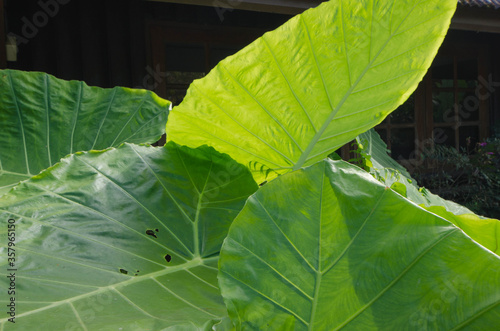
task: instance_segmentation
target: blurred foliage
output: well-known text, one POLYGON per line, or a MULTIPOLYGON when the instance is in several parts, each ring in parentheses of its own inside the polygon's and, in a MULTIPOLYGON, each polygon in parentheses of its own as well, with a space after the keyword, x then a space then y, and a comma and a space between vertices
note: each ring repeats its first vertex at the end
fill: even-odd
POLYGON ((500 137, 492 137, 483 142, 472 145, 469 140, 467 147, 458 150, 452 147, 438 145, 431 151, 425 152, 426 166, 431 168, 432 172, 417 170, 413 175, 418 182, 443 198, 463 205, 478 214, 500 219, 500 137))

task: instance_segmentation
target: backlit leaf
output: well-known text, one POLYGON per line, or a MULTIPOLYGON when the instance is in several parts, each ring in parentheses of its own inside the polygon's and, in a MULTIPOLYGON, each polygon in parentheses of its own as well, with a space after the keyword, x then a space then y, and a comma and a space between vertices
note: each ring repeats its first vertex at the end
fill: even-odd
POLYGON ((343 161, 323 161, 308 168, 284 175, 264 186, 251 197, 232 225, 221 251, 219 281, 222 294, 237 329, 271 330, 494 330, 500 319, 500 258, 465 236, 459 228, 439 217, 417 206, 378 182, 365 172, 343 161))
POLYGON ((258 182, 317 162, 361 133, 376 125, 408 98, 428 69, 445 35, 456 6, 456 0, 356 0, 335 0, 326 2, 293 18, 277 30, 266 34, 235 55, 224 60, 204 78, 196 81, 191 85, 183 102, 173 110, 167 125, 167 139, 194 147, 207 143, 251 168, 258 182))

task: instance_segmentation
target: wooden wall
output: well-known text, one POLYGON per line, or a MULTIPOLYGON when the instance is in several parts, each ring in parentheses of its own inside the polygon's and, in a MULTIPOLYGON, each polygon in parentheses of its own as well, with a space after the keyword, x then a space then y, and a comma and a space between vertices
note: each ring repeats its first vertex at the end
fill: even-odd
MULTIPOLYGON (((0 69, 5 67, 5 52, 2 28, 6 27, 5 34, 12 33, 19 37, 18 61, 6 63, 9 68, 31 71, 43 71, 64 79, 84 80, 87 84, 105 87, 119 86, 144 87, 145 77, 151 74, 152 56, 148 24, 152 22, 161 22, 195 24, 200 26, 257 28, 267 30, 276 28, 292 16, 249 11, 227 8, 220 8, 136 0, 0 0, 0 18, 4 17, 1 12, 5 8, 7 21, 0 21, 0 69), (41 7, 40 3, 48 3, 53 5, 46 8, 41 7)), ((470 40, 489 45, 490 55, 490 68, 494 82, 500 82, 500 34, 487 32, 461 31, 465 28, 455 18, 454 29, 446 39, 450 41, 463 41, 470 40)), ((495 91, 491 100, 491 128, 500 131, 500 86, 495 86, 495 91)), ((475 13, 469 10, 464 14, 466 8, 460 8, 457 18, 469 16, 475 13)))
POLYGON ((151 63, 149 58, 147 22, 154 21, 193 23, 201 25, 220 26, 261 27, 269 30, 277 27, 286 21, 291 16, 266 13, 249 12, 238 10, 227 10, 222 13, 211 7, 182 5, 135 0, 47 0, 41 3, 56 3, 58 7, 42 8, 37 0, 0 0, 6 1, 7 25, 7 32, 18 36, 19 49, 17 62, 8 62, 8 68, 30 71, 43 71, 64 79, 82 80, 91 85, 106 87, 118 86, 142 87, 145 77, 151 73, 147 66, 151 63))
POLYGON ((7 64, 6 55, 6 50, 4 46, 6 41, 5 23, 4 18, 5 17, 4 12, 4 1, 0 0, 0 53, 0 69, 6 68, 7 64))
POLYGON ((8 32, 17 36, 19 49, 17 62, 9 62, 9 68, 31 71, 44 71, 64 79, 72 79, 85 80, 88 84, 104 87, 119 85, 132 86, 141 80, 146 63, 144 46, 143 13, 142 1, 130 0, 57 0, 44 2, 57 4, 43 9, 36 1, 16 0, 6 0, 7 22, 8 32))

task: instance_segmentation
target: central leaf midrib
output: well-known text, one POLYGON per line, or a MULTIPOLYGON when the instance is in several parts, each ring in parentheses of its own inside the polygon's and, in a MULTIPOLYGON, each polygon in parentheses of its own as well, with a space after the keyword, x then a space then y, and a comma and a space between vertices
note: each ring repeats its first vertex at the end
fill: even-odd
MULTIPOLYGON (((371 67, 376 60, 392 39, 397 33, 399 29, 413 11, 418 4, 417 2, 412 8, 384 44, 362 72, 354 83, 344 95, 336 107, 332 109, 330 114, 319 130, 314 136, 304 152, 302 154, 293 168, 294 171, 300 169, 308 159, 308 157, 321 137, 346 101, 371 67)), ((324 85, 326 94, 330 100, 330 98, 320 67, 315 55, 312 43, 310 44, 314 54, 314 59, 320 72, 320 75, 324 85)), ((306 29, 306 31, 310 41, 311 39, 304 19, 302 20, 306 29)), ((350 76, 350 70, 348 67, 349 74, 350 76)), ((346 58, 349 56, 346 53, 346 58)), ((370 34, 370 41, 372 37, 370 34)))
POLYGON ((344 249, 334 261, 330 264, 323 270, 320 264, 316 272, 316 276, 315 293, 311 311, 311 322, 309 326, 310 330, 313 330, 313 324, 316 313, 317 304, 320 291, 322 277, 327 273, 343 258, 347 251, 351 248, 353 244, 357 239, 362 231, 364 230, 366 225, 371 218, 378 209, 381 202, 383 198, 388 190, 384 188, 384 191, 379 196, 377 201, 355 234, 351 239, 344 249))
MULTIPOLYGON (((40 312, 48 310, 52 308, 67 304, 104 292, 119 288, 125 287, 135 283, 160 277, 165 275, 184 270, 188 270, 218 260, 219 256, 208 258, 204 259, 199 257, 180 265, 172 267, 167 267, 163 270, 158 271, 150 274, 139 276, 135 276, 125 281, 111 285, 105 286, 93 291, 60 301, 55 302, 47 306, 16 315, 17 318, 34 314, 40 312)), ((7 318, 0 320, 0 323, 7 321, 7 318)))
MULTIPOLYGON (((322 277, 322 253, 321 249, 322 239, 322 235, 321 228, 322 230, 323 207, 322 209, 323 204, 324 186, 326 169, 322 170, 321 189, 319 203, 319 225, 318 256, 318 267, 315 271, 316 275, 315 284, 315 289, 312 302, 311 309, 311 318, 309 323, 308 328, 311 331, 314 325, 314 323, 320 290, 322 277)), ((326 163, 324 167, 326 168, 326 163)))
POLYGON ((210 165, 210 168, 208 172, 206 180, 202 189, 200 193, 199 194, 199 198, 197 203, 197 207, 195 217, 193 224, 193 232, 194 252, 194 256, 196 257, 200 257, 201 255, 200 242, 203 238, 199 238, 199 222, 200 212, 202 208, 202 202, 207 185, 210 178, 211 172, 214 164, 213 160, 210 165))

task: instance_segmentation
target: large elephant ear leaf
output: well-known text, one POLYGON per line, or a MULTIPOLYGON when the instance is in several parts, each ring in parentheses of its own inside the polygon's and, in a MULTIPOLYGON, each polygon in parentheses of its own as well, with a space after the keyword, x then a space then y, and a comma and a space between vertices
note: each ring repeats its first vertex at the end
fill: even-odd
POLYGON ((173 110, 167 126, 167 138, 193 147, 208 144, 230 155, 240 163, 248 165, 254 170, 257 181, 262 181, 266 175, 283 173, 313 164, 365 131, 379 123, 412 93, 430 65, 445 35, 457 4, 456 0, 403 1, 347 0, 327 1, 316 8, 295 17, 278 29, 265 35, 235 55, 224 60, 204 78, 196 81, 191 85, 183 102, 173 110))
MULTIPOLYGON (((0 320, 0 330, 13 330, 20 324, 24 330, 159 330, 171 328, 178 330, 209 329, 228 315, 217 285, 217 267, 219 251, 230 224, 249 196, 259 188, 247 168, 206 146, 193 150, 170 143, 164 148, 126 144, 114 149, 74 154, 39 175, 21 183, 0 199, 0 225, 7 230, 7 222, 15 233, 14 247, 15 259, 7 261, 7 251, 0 255, 0 265, 15 271, 17 309, 14 324, 8 321, 9 315, 4 313, 0 320)), ((5 290, 10 281, 4 274, 0 283, 5 290)), ((7 243, 7 231, 1 231, 1 243, 7 243)), ((2 305, 6 306, 6 295, 2 295, 2 305)))
POLYGON ((315 165, 283 176, 267 184, 251 197, 232 225, 222 248, 219 266, 219 284, 231 318, 237 329, 273 330, 491 330, 493 325, 497 325, 500 317, 500 258, 477 244, 452 224, 412 203, 380 183, 364 171, 343 161, 323 161, 315 165))
POLYGON ((111 89, 105 89, 87 86, 84 82, 61 80, 44 73, 9 70, 0 70, 0 195, 19 182, 37 174, 42 170, 51 166, 67 155, 78 151, 97 150, 119 146, 122 142, 139 143, 154 143, 164 132, 171 103, 160 98, 150 91, 118 87, 111 89))

